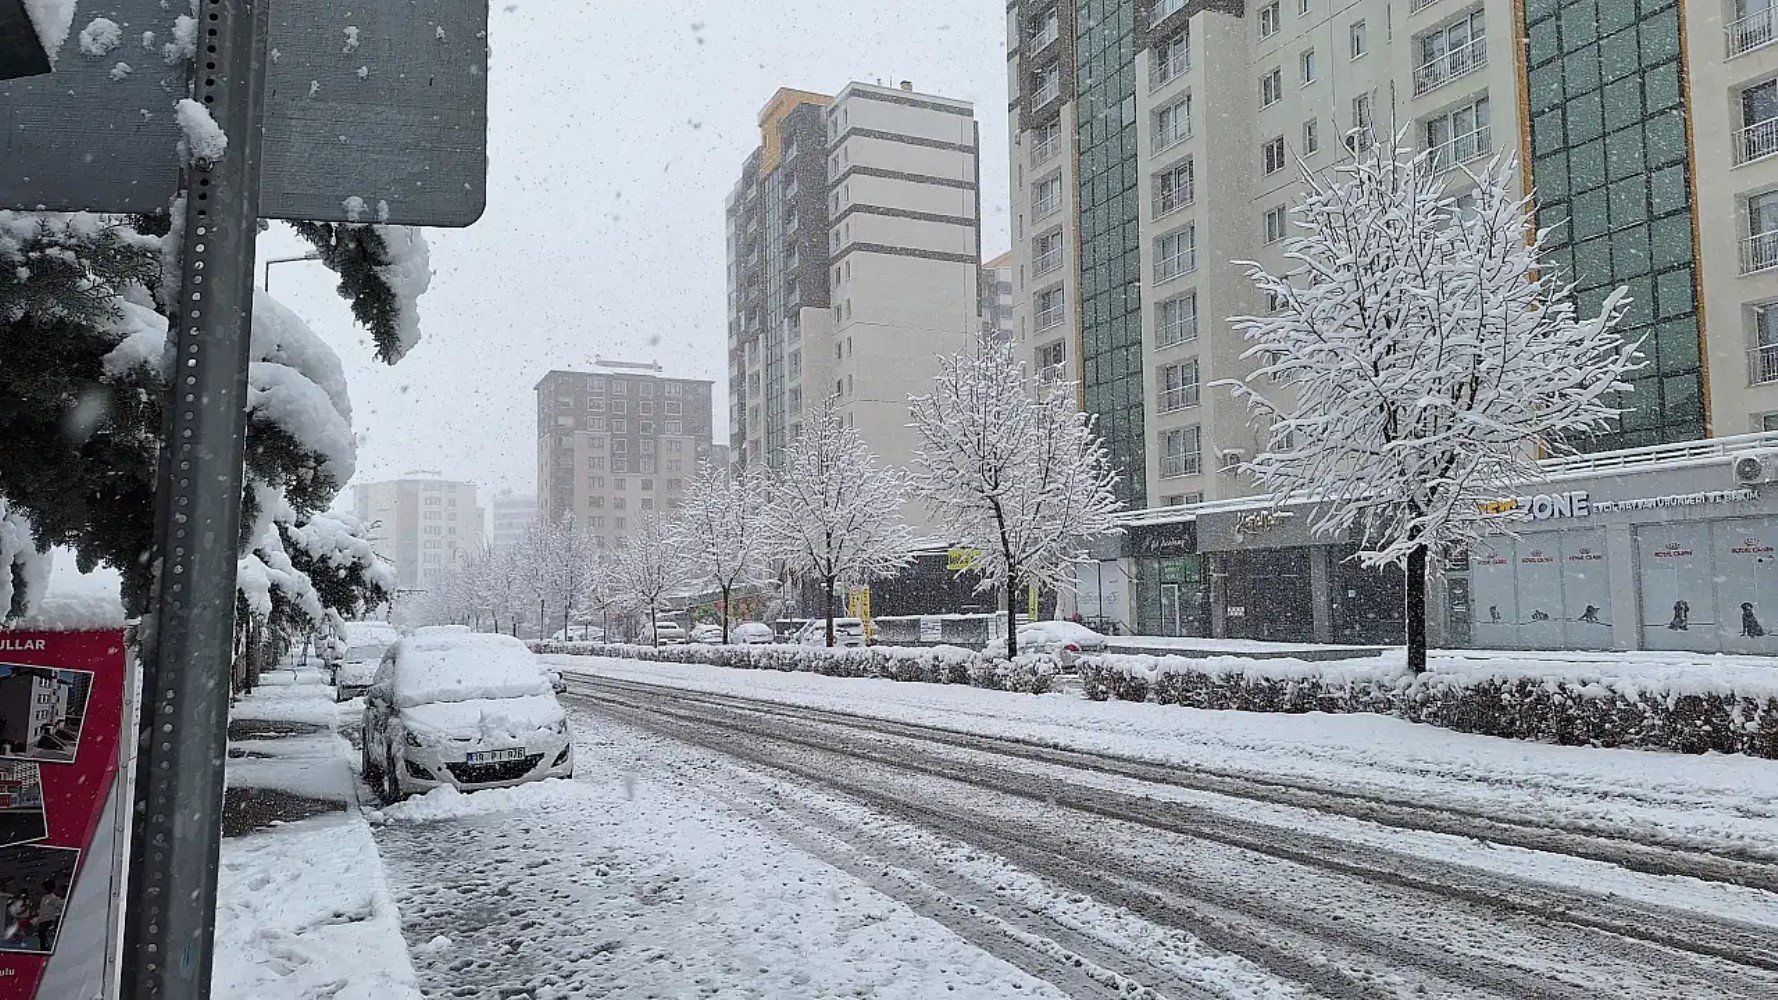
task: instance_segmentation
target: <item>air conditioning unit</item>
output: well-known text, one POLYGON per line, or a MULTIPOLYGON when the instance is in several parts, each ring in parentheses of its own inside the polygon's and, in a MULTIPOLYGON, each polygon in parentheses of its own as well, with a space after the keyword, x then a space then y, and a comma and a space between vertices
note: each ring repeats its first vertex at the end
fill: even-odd
POLYGON ((1219 471, 1225 474, 1233 474, 1239 471, 1246 460, 1246 456, 1244 452, 1238 449, 1223 449, 1219 455, 1219 471))
POLYGON ((1754 486, 1778 481, 1778 452, 1765 451, 1743 453, 1734 457, 1732 461, 1733 474, 1736 484, 1744 486, 1754 486))

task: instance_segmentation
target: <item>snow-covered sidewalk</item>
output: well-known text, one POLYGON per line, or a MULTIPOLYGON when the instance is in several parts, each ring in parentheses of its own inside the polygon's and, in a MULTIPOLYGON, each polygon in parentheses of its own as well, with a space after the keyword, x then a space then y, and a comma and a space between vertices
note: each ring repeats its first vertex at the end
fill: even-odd
POLYGON ((232 794, 270 789, 272 794, 256 800, 255 831, 225 839, 221 851, 213 992, 217 1000, 419 1000, 420 995, 377 848, 356 800, 357 783, 349 762, 351 748, 338 734, 332 692, 315 672, 285 669, 266 676, 261 687, 234 705, 230 727, 256 738, 232 741, 228 780, 232 794), (281 820, 274 817, 279 808, 309 818, 281 820))
POLYGON ((1145 703, 1095 702, 1067 693, 1037 696, 940 685, 576 656, 545 657, 559 669, 820 708, 1265 778, 1404 798, 1417 803, 1464 808, 1521 821, 1778 858, 1778 762, 1738 756, 1681 754, 1547 745, 1465 734, 1375 715, 1290 715, 1201 710, 1145 703))

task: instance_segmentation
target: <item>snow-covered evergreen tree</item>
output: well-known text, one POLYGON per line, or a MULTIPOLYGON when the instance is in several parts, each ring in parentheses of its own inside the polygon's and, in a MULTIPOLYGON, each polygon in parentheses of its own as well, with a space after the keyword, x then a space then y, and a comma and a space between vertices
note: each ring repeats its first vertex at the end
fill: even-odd
POLYGON ((835 587, 868 585, 872 580, 893 575, 911 561, 914 537, 900 518, 905 476, 893 468, 880 468, 856 430, 845 425, 831 398, 805 425, 801 436, 790 444, 783 467, 771 479, 764 538, 770 556, 784 564, 795 578, 821 584, 828 647, 834 645, 835 587))
POLYGON ((732 601, 736 589, 772 580, 765 544, 766 493, 749 475, 731 473, 728 468, 703 462, 689 486, 674 523, 679 546, 685 554, 689 573, 695 581, 711 584, 721 593, 721 619, 723 642, 728 643, 732 601))
POLYGON ((654 622, 665 597, 690 583, 685 554, 678 544, 682 533, 657 513, 648 513, 633 520, 630 533, 602 562, 602 589, 618 607, 645 614, 651 643, 658 645, 654 622))
POLYGON ((1000 588, 1005 599, 1009 656, 1017 656, 1016 608, 1021 587, 1033 584, 1055 588, 1072 586, 1072 568, 1085 557, 1084 540, 1116 530, 1113 516, 1121 505, 1112 489, 1117 481, 1091 417, 1077 409, 1072 382, 1027 377, 1010 344, 981 344, 974 352, 943 359, 931 394, 911 399, 920 444, 913 479, 914 491, 934 514, 934 529, 977 552, 966 571, 979 575, 978 593, 1000 588))
POLYGON ((1597 316, 1580 316, 1565 278, 1539 261, 1549 232, 1532 230, 1529 199, 1514 192, 1512 160, 1498 157, 1474 176, 1474 207, 1460 208, 1432 155, 1380 144, 1326 177, 1305 173, 1308 192, 1293 212, 1296 234, 1284 244, 1289 269, 1278 275, 1250 264, 1250 278, 1276 307, 1269 315, 1235 318, 1258 369, 1232 389, 1246 401, 1270 445, 1244 468, 1280 501, 1314 500, 1312 527, 1322 534, 1359 538, 1364 566, 1400 565, 1405 571, 1408 657, 1416 672, 1425 665, 1425 591, 1430 556, 1476 545, 1500 524, 1481 517, 1478 504, 1509 495, 1541 474, 1535 457, 1607 428, 1639 354, 1615 329, 1628 304, 1623 287, 1607 296, 1597 316))

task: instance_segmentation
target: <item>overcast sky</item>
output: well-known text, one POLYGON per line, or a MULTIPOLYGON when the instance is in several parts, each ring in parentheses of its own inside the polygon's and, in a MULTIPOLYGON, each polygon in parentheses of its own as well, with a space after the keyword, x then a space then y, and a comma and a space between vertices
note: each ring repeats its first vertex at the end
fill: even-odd
MULTIPOLYGON (((424 341, 393 369, 378 364, 323 267, 307 262, 273 267, 271 291, 335 345, 348 369, 359 441, 359 482, 430 469, 491 488, 535 489, 534 385, 551 368, 582 369, 597 357, 660 362, 668 374, 716 380, 718 442, 727 440, 723 201, 745 157, 758 144, 757 112, 780 85, 835 94, 846 82, 913 81, 917 90, 975 102, 983 143, 984 253, 990 257, 1008 246, 1003 0, 746 0, 724 3, 671 0, 492 0, 489 205, 480 222, 465 230, 428 230, 435 277, 420 303, 424 341)), ((260 241, 261 260, 306 249, 277 223, 260 241)))

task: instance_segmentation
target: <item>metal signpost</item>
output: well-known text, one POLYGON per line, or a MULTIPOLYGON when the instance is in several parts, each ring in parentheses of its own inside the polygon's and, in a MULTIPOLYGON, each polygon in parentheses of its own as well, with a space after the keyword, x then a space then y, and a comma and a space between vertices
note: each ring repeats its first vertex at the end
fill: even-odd
MULTIPOLYGON (((259 217, 464 227, 479 217, 486 199, 486 0, 384 0, 368 5, 332 0, 198 0, 194 20, 158 0, 113 0, 103 11, 83 3, 80 20, 101 14, 119 26, 122 40, 98 53, 76 43, 76 21, 51 73, 0 82, 0 209, 166 213, 184 177, 182 284, 170 315, 171 372, 156 514, 157 579, 151 633, 143 636, 143 687, 121 994, 131 1000, 200 1000, 209 994, 240 518, 255 237, 259 217), (183 163, 173 102, 188 93, 207 109, 228 138, 227 153, 214 163, 183 163)), ((10 15, 19 0, 0 0, 0 54, 25 41, 10 15)))

